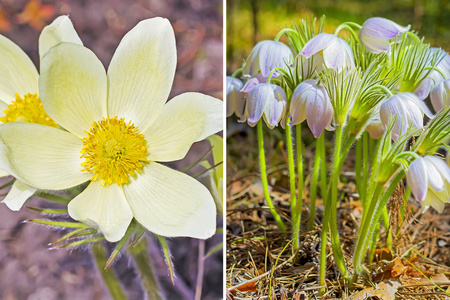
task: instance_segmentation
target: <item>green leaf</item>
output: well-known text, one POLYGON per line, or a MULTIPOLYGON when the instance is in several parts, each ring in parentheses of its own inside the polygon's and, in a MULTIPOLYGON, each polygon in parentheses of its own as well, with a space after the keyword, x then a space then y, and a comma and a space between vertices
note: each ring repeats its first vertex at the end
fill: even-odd
POLYGON ((208 257, 217 251, 223 248, 223 243, 219 243, 210 250, 208 252, 205 256, 206 259, 208 257))
POLYGON ((134 230, 136 226, 135 227, 135 222, 132 222, 128 228, 125 234, 120 241, 119 241, 108 259, 104 268, 107 269, 115 259, 119 253, 134 230))
POLYGON ((82 223, 76 222, 53 221, 48 220, 34 219, 30 219, 23 222, 28 223, 35 223, 40 224, 57 227, 66 228, 82 228, 86 229, 89 228, 88 226, 82 223))
POLYGON ((73 199, 59 195, 42 192, 40 192, 36 195, 39 197, 53 202, 65 204, 67 204, 73 199))
POLYGON ((46 214, 67 214, 68 212, 68 210, 66 209, 44 209, 32 207, 27 206, 28 209, 38 212, 46 214))

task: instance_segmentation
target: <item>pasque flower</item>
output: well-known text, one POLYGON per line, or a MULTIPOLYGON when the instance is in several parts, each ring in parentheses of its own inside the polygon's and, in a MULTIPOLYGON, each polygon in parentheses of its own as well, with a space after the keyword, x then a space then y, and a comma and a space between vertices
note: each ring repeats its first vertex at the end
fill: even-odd
POLYGON ((114 242, 122 238, 133 217, 150 231, 163 236, 186 236, 206 239, 214 233, 216 210, 212 196, 204 186, 188 175, 171 169, 159 163, 183 159, 192 144, 222 129, 222 101, 199 93, 187 93, 179 95, 166 103, 171 88, 176 66, 176 52, 174 32, 168 20, 160 18, 153 18, 141 22, 125 35, 116 50, 106 73, 102 64, 90 50, 80 45, 62 42, 52 47, 42 60, 39 86, 44 107, 49 116, 65 130, 36 124, 14 122, 0 126, 0 166, 24 182, 39 189, 58 190, 70 188, 89 181, 88 187, 68 204, 68 212, 71 217, 92 226, 97 226, 109 242, 114 242))
POLYGON ((243 113, 245 102, 244 95, 241 91, 244 85, 244 84, 241 80, 227 76, 226 79, 226 100, 227 116, 231 116, 234 112, 240 119, 243 113))
POLYGON ((416 199, 421 202, 424 210, 431 206, 441 213, 444 209, 445 203, 450 203, 450 169, 447 164, 443 160, 433 156, 427 156, 425 157, 418 157, 411 163, 407 173, 407 183, 416 199))
POLYGON ((435 111, 438 112, 442 110, 442 109, 450 106, 450 79, 446 79, 448 80, 441 81, 435 85, 430 94, 430 97, 432 105, 435 111))
POLYGON ((240 121, 243 122, 247 121, 250 126, 255 126, 262 117, 269 128, 273 129, 285 116, 286 110, 286 96, 284 90, 280 87, 276 85, 267 83, 262 83, 254 86, 249 92, 247 96, 245 111, 240 121))
POLYGON ((434 69, 424 71, 422 75, 424 77, 414 92, 421 99, 426 99, 435 85, 443 80, 450 79, 450 55, 442 49, 436 48, 431 48, 428 50, 430 54, 428 57, 430 66, 432 61, 437 59, 437 63, 434 67, 434 69))
POLYGON ((325 66, 328 68, 333 69, 339 72, 343 71, 345 69, 353 69, 355 66, 353 54, 351 49, 347 42, 340 38, 332 34, 324 33, 320 33, 305 44, 303 48, 300 53, 303 56, 308 59, 317 53, 322 54, 325 66))
MULTIPOLYGON (((244 77, 254 77, 261 74, 265 78, 267 78, 272 70, 276 68, 281 68, 287 70, 289 65, 293 63, 293 54, 289 47, 282 43, 268 40, 260 42, 254 47, 246 60, 246 62, 242 72, 244 77)), ((278 76, 278 72, 274 71, 274 76, 278 76)))
MULTIPOLYGON (((37 70, 33 63, 23 50, 11 41, 0 34, 0 123, 16 122, 26 122, 39 124, 56 127, 58 126, 45 112, 39 96, 38 81, 39 75, 37 70)), ((41 59, 54 43, 65 41, 78 44, 82 44, 70 20, 67 16, 60 16, 53 23, 45 27, 42 32, 39 39, 39 52, 41 59)), ((19 210, 27 199, 35 193, 37 189, 26 184, 20 180, 16 180, 7 196, 2 201, 12 210, 19 210)), ((0 171, 0 177, 10 175, 6 172, 0 171)))
POLYGON ((319 138, 323 131, 331 122, 333 115, 333 109, 328 95, 324 87, 318 86, 314 80, 307 80, 298 85, 293 94, 290 109, 290 114, 291 120, 289 125, 293 125, 301 123, 306 119, 309 127, 316 138, 319 138))
POLYGON ((392 132, 392 138, 395 142, 402 134, 407 133, 407 129, 411 126, 416 129, 423 128, 423 122, 424 114, 431 118, 433 115, 423 101, 418 98, 414 93, 399 93, 390 98, 383 103, 380 108, 380 117, 383 124, 386 128, 391 117, 396 116, 396 120, 392 132))
POLYGON ((384 18, 379 17, 375 17, 367 20, 363 25, 360 32, 360 38, 361 42, 367 49, 369 51, 373 53, 390 52, 390 44, 392 40, 396 37, 400 37, 403 33, 409 30, 410 26, 403 27, 392 21, 384 18))

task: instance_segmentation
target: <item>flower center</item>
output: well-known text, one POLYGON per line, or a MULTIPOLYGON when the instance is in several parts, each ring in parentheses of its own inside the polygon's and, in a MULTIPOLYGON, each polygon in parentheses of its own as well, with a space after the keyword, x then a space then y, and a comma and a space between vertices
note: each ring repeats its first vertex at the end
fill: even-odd
POLYGON ((139 134, 139 129, 130 122, 125 123, 124 118, 118 119, 117 116, 113 118, 109 118, 93 123, 91 130, 87 132, 87 137, 82 139, 83 146, 80 152, 85 160, 81 165, 85 168, 81 170, 93 173, 91 180, 96 181, 103 180, 102 184, 103 186, 115 183, 120 186, 129 182, 129 176, 135 176, 136 172, 140 172, 143 166, 143 162, 147 162, 148 148, 147 150, 146 141, 143 134, 139 134))
POLYGON ((22 122, 33 123, 55 127, 58 127, 57 123, 50 118, 45 111, 42 103, 39 96, 36 94, 27 94, 22 98, 16 93, 15 95, 16 99, 11 104, 7 105, 7 109, 4 111, 5 115, 0 118, 0 122, 4 123, 15 122, 22 122))

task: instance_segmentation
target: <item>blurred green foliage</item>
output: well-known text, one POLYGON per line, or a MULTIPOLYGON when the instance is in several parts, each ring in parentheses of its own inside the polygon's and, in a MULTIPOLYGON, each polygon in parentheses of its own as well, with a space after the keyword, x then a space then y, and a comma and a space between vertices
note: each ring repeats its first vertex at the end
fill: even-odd
POLYGON ((450 1, 446 0, 363 0, 357 1, 341 0, 227 0, 227 74, 240 67, 243 61, 257 42, 266 39, 274 39, 280 27, 290 26, 294 22, 298 23, 300 19, 308 17, 312 15, 318 18, 323 15, 327 17, 325 31, 331 33, 341 22, 352 21, 362 25, 367 18, 378 16, 390 19, 403 26, 410 24, 412 29, 419 32, 419 36, 425 36, 425 40, 435 47, 441 47, 448 52, 450 48, 450 1))

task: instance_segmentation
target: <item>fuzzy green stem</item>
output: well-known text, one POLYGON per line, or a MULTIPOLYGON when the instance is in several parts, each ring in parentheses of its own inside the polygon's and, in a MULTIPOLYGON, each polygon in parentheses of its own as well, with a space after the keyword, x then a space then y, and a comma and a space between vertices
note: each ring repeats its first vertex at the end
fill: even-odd
POLYGON ((373 236, 370 242, 369 252, 368 263, 369 265, 372 264, 374 257, 378 239, 379 235, 380 227, 380 223, 378 223, 375 228, 373 236))
POLYGON ((356 157, 355 166, 356 170, 355 172, 356 176, 355 177, 356 185, 358 192, 360 195, 360 197, 362 192, 361 183, 361 173, 362 153, 362 143, 361 139, 358 139, 356 142, 356 157))
MULTIPOLYGON (((316 142, 316 147, 313 169, 310 193, 310 215, 309 219, 308 230, 312 230, 314 228, 315 222, 315 208, 316 204, 317 186, 319 176, 320 158, 320 150, 318 149, 318 139, 316 142)), ((321 138, 323 135, 322 133, 321 138)))
POLYGON ((235 78, 237 75, 238 74, 243 71, 243 68, 240 68, 238 69, 234 72, 233 73, 231 76, 233 78, 235 78))
POLYGON ((277 35, 274 40, 276 42, 278 42, 282 35, 288 32, 290 33, 294 33, 301 41, 302 39, 302 41, 304 45, 304 41, 303 40, 297 31, 293 29, 289 28, 285 28, 281 30, 277 35))
MULTIPOLYGON (((324 214, 322 224, 320 255, 319 281, 320 286, 325 286, 326 266, 326 249, 327 237, 328 225, 330 213, 330 208, 328 199, 327 194, 327 178, 326 157, 326 153, 324 137, 324 133, 323 132, 317 141, 317 148, 320 153, 320 158, 321 164, 320 168, 321 174, 321 190, 324 207, 324 214)), ((324 295, 325 289, 320 289, 319 291, 320 295, 324 295)))
POLYGON ((301 209, 301 205, 299 206, 297 202, 296 195, 295 172, 295 165, 294 160, 292 139, 291 128, 289 125, 286 125, 286 139, 288 159, 289 176, 290 184, 290 196, 291 206, 292 228, 292 241, 293 239, 292 247, 293 253, 296 253, 299 247, 299 233, 300 227, 301 209))
POLYGON ((345 23, 339 25, 336 29, 333 34, 336 36, 338 36, 339 32, 343 29, 345 28, 352 36, 355 42, 359 42, 359 38, 358 37, 352 28, 345 23))
POLYGON ((266 202, 271 212, 279 227, 281 231, 286 231, 286 226, 285 226, 273 205, 269 192, 268 187, 268 183, 266 165, 264 147, 263 127, 262 120, 260 120, 257 125, 258 147, 260 163, 261 175, 263 190, 266 202))
POLYGON ((373 236, 376 227, 380 220, 381 215, 391 195, 404 175, 404 171, 401 170, 392 181, 389 187, 380 200, 380 194, 385 184, 377 183, 373 199, 370 202, 370 208, 366 210, 367 214, 358 233, 358 238, 356 243, 355 252, 353 257, 355 273, 352 280, 354 282, 357 280, 359 275, 367 275, 363 265, 366 251, 373 236))
MULTIPOLYGON (((402 224, 404 220, 406 211, 407 204, 411 193, 411 190, 409 186, 407 186, 405 192, 403 199, 403 202, 401 207, 400 208, 400 224, 402 224)), ((398 235, 398 232, 397 233, 398 235)))
POLYGON ((322 198, 325 205, 325 201, 327 198, 327 167, 325 141, 324 133, 322 133, 322 134, 317 141, 317 148, 319 149, 320 153, 320 158, 321 164, 320 168, 321 178, 321 190, 322 198))
POLYGON ((91 251, 99 272, 102 277, 103 281, 110 292, 111 296, 114 300, 126 300, 127 298, 113 270, 114 269, 105 269, 106 261, 107 263, 108 257, 104 245, 100 243, 93 245, 91 251))
POLYGON ((199 250, 198 259, 197 274, 196 283, 195 296, 194 300, 200 300, 201 298, 203 282, 204 270, 205 240, 199 240, 199 250))
POLYGON ((362 151, 363 161, 362 168, 363 172, 361 186, 361 190, 360 194, 362 199, 366 199, 366 193, 368 184, 369 164, 369 137, 367 132, 364 132, 362 137, 363 141, 363 146, 362 151))
POLYGON ((146 293, 148 299, 162 300, 157 281, 152 268, 152 264, 150 258, 147 247, 147 239, 143 236, 138 243, 133 246, 129 248, 129 252, 133 258, 138 269, 144 289, 146 293))
POLYGON ((331 239, 332 243, 333 254, 336 263, 344 279, 348 279, 347 271, 345 265, 345 261, 343 253, 341 248, 337 224, 337 185, 338 187, 340 168, 339 169, 340 162, 341 146, 342 140, 343 126, 339 124, 336 127, 336 136, 334 152, 333 161, 333 166, 331 184, 331 201, 330 205, 331 209, 330 222, 331 239))
POLYGON ((393 250, 392 247, 392 237, 388 211, 386 205, 383 209, 382 214, 382 219, 386 234, 386 244, 387 248, 391 251, 391 254, 393 250))

